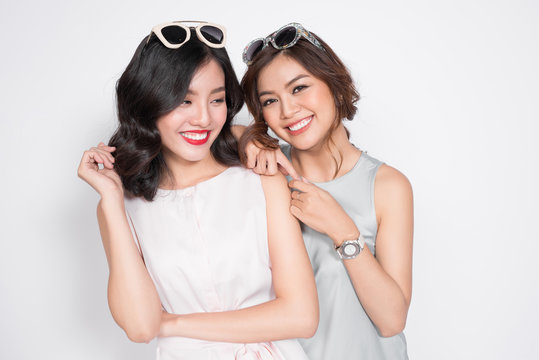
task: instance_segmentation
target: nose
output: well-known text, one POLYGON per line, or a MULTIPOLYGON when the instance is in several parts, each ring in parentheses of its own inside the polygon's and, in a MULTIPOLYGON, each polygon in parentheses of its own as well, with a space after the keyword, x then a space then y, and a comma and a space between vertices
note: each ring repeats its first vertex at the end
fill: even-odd
POLYGON ((281 98, 281 118, 286 119, 291 118, 300 110, 300 106, 298 105, 293 97, 286 96, 281 98))
POLYGON ((190 121, 191 125, 203 128, 207 127, 210 124, 211 120, 209 111, 208 106, 207 104, 199 104, 201 105, 197 106, 195 111, 192 115, 190 121))

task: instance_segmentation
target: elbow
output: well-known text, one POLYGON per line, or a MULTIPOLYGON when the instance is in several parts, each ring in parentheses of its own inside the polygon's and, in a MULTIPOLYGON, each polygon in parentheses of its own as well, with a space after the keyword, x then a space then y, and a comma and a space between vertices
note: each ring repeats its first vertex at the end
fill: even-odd
POLYGON ((137 318, 133 316, 129 317, 129 321, 117 322, 124 331, 127 336, 132 342, 139 343, 147 343, 151 342, 154 338, 158 336, 160 332, 161 322, 161 318, 156 316, 145 318, 137 318))
POLYGON ((317 313, 316 316, 312 316, 309 320, 304 322, 306 323, 303 326, 302 332, 300 336, 298 337, 303 338, 310 338, 314 336, 317 330, 319 321, 317 313))
POLYGON ((392 321, 387 323, 382 326, 378 327, 379 334, 383 337, 391 337, 400 334, 404 330, 406 323, 406 318, 399 318, 397 319, 393 319, 392 321))
POLYGON ((144 328, 140 328, 128 330, 125 330, 126 335, 132 342, 141 343, 148 343, 152 341, 157 336, 159 332, 159 328, 151 327, 144 328))
POLYGON ((296 327, 295 325, 296 330, 295 334, 291 337, 302 338, 310 338, 315 335, 318 327, 319 321, 319 314, 318 303, 316 302, 311 306, 305 306, 297 308, 295 312, 296 316, 295 319, 296 327))

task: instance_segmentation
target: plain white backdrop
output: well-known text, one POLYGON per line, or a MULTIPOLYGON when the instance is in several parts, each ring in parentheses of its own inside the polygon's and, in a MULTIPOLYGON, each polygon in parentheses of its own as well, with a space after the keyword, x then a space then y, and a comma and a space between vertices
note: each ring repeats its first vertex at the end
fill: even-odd
MULTIPOLYGON (((114 86, 138 44, 155 24, 167 21, 200 19, 220 23, 228 27, 228 50, 239 77, 246 70, 240 55, 244 45, 254 37, 264 36, 291 21, 300 22, 327 41, 350 68, 362 96, 356 118, 349 126, 355 144, 408 175, 415 191, 414 291, 406 329, 410 359, 537 359, 539 311, 539 236, 538 221, 539 183, 539 105, 539 3, 533 0, 373 1, 215 1, 76 1, 0 0, 0 153, 2 157, 0 215, 0 359, 154 359, 154 344, 132 344, 111 318, 106 301, 107 267, 94 213, 98 197, 75 173, 83 150, 109 138, 115 127, 114 86)), ((237 122, 248 123, 248 114, 243 110, 237 122)))

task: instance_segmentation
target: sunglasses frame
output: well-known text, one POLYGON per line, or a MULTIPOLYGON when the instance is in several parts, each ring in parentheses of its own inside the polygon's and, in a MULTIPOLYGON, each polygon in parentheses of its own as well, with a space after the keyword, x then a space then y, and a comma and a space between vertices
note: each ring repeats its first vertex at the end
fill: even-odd
POLYGON ((243 62, 249 65, 252 63, 252 59, 247 59, 247 54, 252 45, 259 41, 262 41, 262 46, 260 52, 270 44, 276 49, 280 50, 288 48, 293 46, 296 44, 300 37, 304 37, 306 39, 312 44, 320 49, 325 51, 324 47, 320 43, 316 38, 299 23, 290 23, 283 26, 268 36, 264 38, 257 38, 248 43, 245 47, 242 56, 243 62), (278 34, 285 29, 293 26, 297 30, 294 39, 290 42, 282 46, 278 46, 275 41, 278 34))
POLYGON ((163 45, 171 49, 177 49, 179 48, 190 40, 191 34, 190 29, 194 28, 196 33, 199 40, 208 46, 212 48, 221 48, 225 47, 226 41, 226 29, 222 26, 217 24, 201 21, 175 21, 159 24, 153 27, 148 37, 147 44, 151 37, 152 33, 156 35, 163 45), (186 39, 182 43, 178 44, 172 44, 163 36, 162 31, 165 28, 171 26, 176 26, 182 28, 186 33, 186 39), (201 28, 207 26, 214 27, 221 31, 223 35, 222 41, 218 44, 213 43, 206 39, 202 33, 201 28), (183 24, 199 24, 196 26, 187 26, 183 24))

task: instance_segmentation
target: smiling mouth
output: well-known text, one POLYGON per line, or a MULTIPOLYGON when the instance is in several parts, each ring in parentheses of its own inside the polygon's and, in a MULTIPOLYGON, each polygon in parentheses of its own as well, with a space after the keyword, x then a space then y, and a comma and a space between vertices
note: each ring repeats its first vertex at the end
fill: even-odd
POLYGON ((312 114, 311 116, 303 119, 287 127, 288 131, 294 135, 296 135, 302 132, 307 129, 308 126, 311 122, 313 118, 312 114))
POLYGON ((180 134, 184 139, 184 140, 190 144, 195 145, 200 145, 204 144, 208 141, 210 132, 212 132, 208 130, 194 130, 192 131, 180 132, 180 134))

